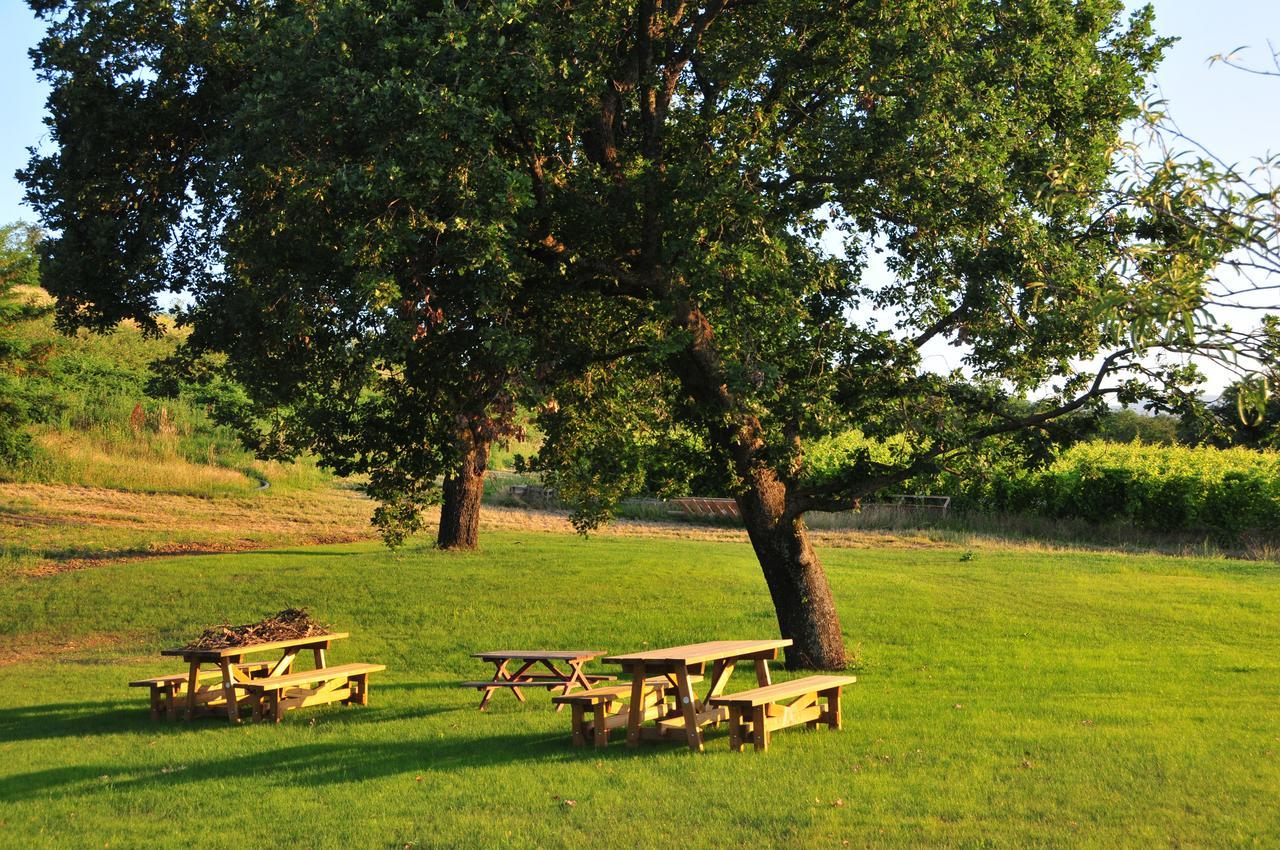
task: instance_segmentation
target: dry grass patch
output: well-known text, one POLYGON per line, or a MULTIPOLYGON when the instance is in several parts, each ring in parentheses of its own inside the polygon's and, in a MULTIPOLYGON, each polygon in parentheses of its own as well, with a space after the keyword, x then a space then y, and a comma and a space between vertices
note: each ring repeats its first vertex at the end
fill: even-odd
POLYGON ((360 494, 340 487, 288 492, 256 491, 248 495, 207 498, 186 495, 134 493, 104 488, 57 485, 0 483, 0 535, 5 552, 21 574, 44 575, 89 567, 114 560, 176 554, 228 552, 287 545, 347 542, 376 538, 369 524, 370 502, 360 494))
POLYGON ((119 646, 130 640, 130 635, 103 633, 71 638, 48 632, 34 632, 14 635, 0 635, 0 667, 52 659, 66 661, 94 660, 102 650, 119 646))
MULTIPOLYGON (((95 567, 111 562, 183 554, 212 554, 283 546, 352 542, 378 539, 369 521, 373 506, 370 500, 353 487, 338 485, 308 489, 278 489, 212 497, 165 493, 140 493, 98 487, 0 482, 0 553, 7 555, 12 571, 24 576, 44 576, 95 567)), ((827 549, 934 549, 963 547, 1049 552, 1082 548, 1036 541, 1007 541, 935 530, 865 530, 811 530, 815 545, 827 549)), ((745 530, 731 526, 642 519, 622 519, 593 533, 601 536, 715 542, 748 543, 745 530)), ((575 532, 567 513, 485 505, 480 522, 485 531, 571 534, 575 532)), ((431 509, 421 539, 433 539, 439 510, 431 509)))
MULTIPOLYGON (((176 445, 166 446, 161 438, 156 444, 141 442, 130 445, 122 445, 78 431, 54 431, 37 434, 37 443, 57 462, 59 478, 87 486, 156 493, 173 492, 199 493, 209 495, 248 492, 258 488, 259 482, 239 471, 214 464, 191 462, 177 452, 176 445)), ((176 444, 176 436, 167 441, 176 444)))

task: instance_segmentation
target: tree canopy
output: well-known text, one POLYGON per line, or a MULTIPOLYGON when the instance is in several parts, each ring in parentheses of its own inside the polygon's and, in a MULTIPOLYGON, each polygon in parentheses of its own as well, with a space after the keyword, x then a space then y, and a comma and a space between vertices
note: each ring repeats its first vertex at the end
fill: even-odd
POLYGON ((998 439, 1035 445, 1047 422, 1107 399, 1173 401, 1195 370, 1152 354, 1217 346, 1205 311, 1214 267, 1250 233, 1220 172, 1202 160, 1137 163, 1122 130, 1142 117, 1145 82, 1167 42, 1154 35, 1150 8, 1124 18, 1121 0, 848 0, 648 0, 583 4, 546 0, 423 4, 406 0, 96 2, 31 0, 53 25, 36 58, 52 84, 51 120, 58 153, 34 159, 25 175, 33 202, 59 234, 45 257, 64 324, 146 319, 163 289, 194 292, 196 343, 227 352, 257 399, 290 412, 290 431, 343 469, 385 471, 396 492, 409 492, 464 453, 442 451, 451 422, 478 408, 489 419, 519 393, 539 402, 548 439, 538 463, 579 505, 584 528, 604 519, 637 479, 634 457, 693 446, 733 490, 770 588, 793 666, 841 667, 845 657, 835 604, 802 522, 807 510, 837 510, 998 439), (855 448, 818 471, 809 460, 816 448, 850 429, 898 441, 891 457, 855 448), (965 366, 945 374, 925 368, 921 352, 946 341, 959 346, 965 366), (458 403, 473 389, 485 399, 474 409, 458 403), (1033 389, 1040 399, 1030 412, 1019 399, 1033 389))

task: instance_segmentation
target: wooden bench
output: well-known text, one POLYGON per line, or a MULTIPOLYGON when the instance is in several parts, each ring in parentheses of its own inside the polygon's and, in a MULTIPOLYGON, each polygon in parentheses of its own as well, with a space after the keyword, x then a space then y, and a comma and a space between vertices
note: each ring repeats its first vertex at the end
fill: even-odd
MULTIPOLYGON (((571 723, 574 746, 585 746, 587 738, 593 738, 595 748, 607 747, 610 730, 617 728, 626 728, 628 720, 626 699, 630 697, 633 687, 631 681, 622 684, 597 688, 553 697, 553 702, 561 706, 568 705, 573 709, 571 723)), ((668 695, 674 695, 677 684, 667 676, 646 677, 642 701, 644 721, 660 718, 667 713, 666 699, 668 695)), ((701 681, 701 676, 689 675, 690 683, 701 681)))
POLYGON ((840 702, 841 687, 857 682, 854 676, 817 675, 740 692, 712 697, 709 704, 727 707, 729 711, 730 749, 740 752, 746 742, 753 742, 756 750, 768 749, 771 731, 806 723, 813 727, 823 723, 834 729, 841 729, 840 702), (825 709, 818 704, 819 699, 825 699, 825 709), (784 705, 781 701, 789 699, 793 701, 784 705))
POLYGON ((279 676, 252 680, 241 685, 253 698, 253 718, 259 720, 269 715, 278 724, 286 711, 297 708, 340 701, 350 704, 368 705, 368 674, 385 670, 385 664, 352 663, 279 676))
MULTIPOLYGON (((152 719, 159 719, 166 716, 175 720, 179 713, 178 698, 185 697, 186 688, 189 678, 189 673, 178 673, 129 682, 130 687, 150 687, 150 711, 152 719)), ((224 698, 221 686, 197 693, 197 704, 208 706, 223 702, 224 698)), ((270 664, 266 662, 253 662, 234 665, 237 670, 251 677, 262 675, 268 671, 270 664)), ((198 682, 216 679, 221 682, 222 672, 217 669, 200 670, 197 675, 198 682)))

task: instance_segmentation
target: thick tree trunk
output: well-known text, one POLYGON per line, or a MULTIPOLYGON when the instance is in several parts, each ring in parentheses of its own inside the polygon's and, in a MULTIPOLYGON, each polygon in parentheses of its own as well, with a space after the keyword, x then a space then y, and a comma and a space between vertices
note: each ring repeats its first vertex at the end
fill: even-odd
POLYGON ((847 661, 842 632, 827 576, 809 540, 802 518, 786 516, 781 503, 784 493, 780 482, 763 482, 756 480, 752 488, 737 499, 748 534, 763 571, 774 605, 781 635, 795 642, 786 652, 787 669, 844 670, 847 661))
POLYGON ((458 471, 445 477, 443 488, 443 501, 437 538, 437 546, 442 549, 476 549, 478 539, 481 500, 491 441, 478 438, 469 431, 466 437, 467 452, 458 471))
POLYGON ((781 635, 795 642, 786 652, 786 666, 790 669, 843 669, 847 662, 840 624, 827 578, 810 542, 802 518, 788 511, 787 484, 764 458, 766 448, 758 418, 740 411, 723 378, 721 365, 712 343, 713 331, 702 312, 687 302, 678 306, 677 323, 690 333, 691 342, 675 365, 683 386, 696 403, 724 414, 709 434, 730 456, 744 491, 736 498, 748 533, 760 563, 775 606, 781 635))

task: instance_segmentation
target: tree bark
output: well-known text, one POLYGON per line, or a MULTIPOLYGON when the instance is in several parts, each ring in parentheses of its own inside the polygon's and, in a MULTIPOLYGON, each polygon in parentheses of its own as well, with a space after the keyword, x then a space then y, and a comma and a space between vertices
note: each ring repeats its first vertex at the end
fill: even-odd
POLYGON ((443 486, 443 501, 437 538, 437 547, 443 549, 469 550, 477 548, 481 501, 491 442, 468 431, 464 437, 467 448, 463 461, 456 472, 446 475, 443 486))
POLYGON ((786 668, 840 670, 846 668, 847 660, 841 627, 827 576, 811 544, 802 518, 785 513, 785 489, 781 482, 762 481, 757 477, 748 491, 738 496, 737 501, 750 539, 765 577, 775 609, 781 635, 795 642, 786 651, 786 668))
POLYGON ((787 669, 844 669, 847 661, 841 628, 827 577, 811 544, 801 516, 789 510, 787 483, 764 458, 766 447, 758 418, 740 411, 722 376, 720 362, 714 347, 712 328, 702 312, 687 302, 681 302, 676 316, 678 324, 690 334, 691 342, 674 364, 683 387, 697 404, 723 413, 710 428, 710 438, 727 452, 732 461, 742 489, 736 500, 771 594, 782 636, 795 642, 786 652, 787 669))

